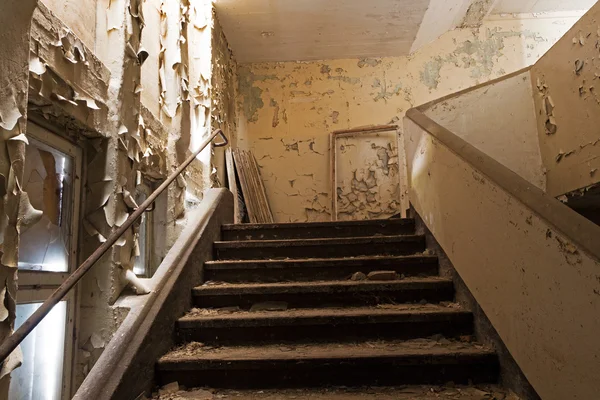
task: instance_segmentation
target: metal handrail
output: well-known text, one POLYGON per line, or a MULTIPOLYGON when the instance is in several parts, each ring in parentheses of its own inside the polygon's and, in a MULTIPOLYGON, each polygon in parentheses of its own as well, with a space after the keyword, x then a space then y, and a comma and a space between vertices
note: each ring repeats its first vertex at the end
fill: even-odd
POLYGON ((10 336, 0 345, 0 359, 3 364, 6 359, 35 327, 40 323, 56 304, 62 300, 67 294, 81 279, 90 269, 133 224, 168 186, 172 183, 212 140, 218 135, 223 139, 223 142, 215 143, 214 147, 221 147, 228 144, 228 140, 221 129, 216 129, 212 134, 201 143, 200 147, 181 164, 148 198, 136 209, 117 230, 110 235, 107 240, 90 255, 31 316, 10 336))

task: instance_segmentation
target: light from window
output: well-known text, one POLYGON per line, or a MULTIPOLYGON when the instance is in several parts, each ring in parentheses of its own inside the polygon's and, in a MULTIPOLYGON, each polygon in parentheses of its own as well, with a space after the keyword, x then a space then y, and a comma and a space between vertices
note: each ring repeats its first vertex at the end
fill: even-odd
MULTIPOLYGON (((67 301, 62 301, 56 305, 42 321, 26 338, 21 345, 23 356, 23 365, 15 370, 11 375, 9 400, 60 400, 62 392, 64 351, 67 313, 67 301)), ((15 326, 17 328, 40 307, 42 303, 17 304, 15 326)))

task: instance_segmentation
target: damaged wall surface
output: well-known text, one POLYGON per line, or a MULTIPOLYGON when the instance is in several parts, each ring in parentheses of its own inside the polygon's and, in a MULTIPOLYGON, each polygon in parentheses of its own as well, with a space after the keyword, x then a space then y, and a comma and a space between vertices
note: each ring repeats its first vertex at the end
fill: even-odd
POLYGON ((47 6, 65 25, 70 27, 76 36, 81 39, 84 44, 93 51, 95 49, 96 31, 96 8, 97 0, 88 0, 84 1, 76 0, 41 0, 43 4, 47 6))
MULTIPOLYGON (((40 3, 10 0, 0 15, 1 52, 0 121, 0 189, 0 242, 2 252, 1 281, 0 289, 9 313, 0 320, 0 339, 7 337, 14 321, 19 233, 45 214, 31 206, 21 183, 25 155, 27 114, 39 124, 83 150, 84 175, 76 178, 82 181, 81 226, 78 258, 83 261, 120 226, 137 206, 137 197, 141 187, 151 190, 195 150, 212 125, 229 124, 230 134, 235 129, 234 95, 224 81, 230 71, 223 72, 218 92, 229 93, 224 105, 212 103, 212 65, 213 7, 209 1, 98 0, 93 2, 61 2, 50 0, 40 3)), ((141 236, 139 223, 133 225, 88 274, 77 288, 79 305, 71 383, 73 392, 91 369, 128 310, 111 306, 128 286, 133 293, 145 294, 144 284, 131 271, 140 255, 141 236)), ((189 198, 199 200, 210 185, 212 156, 210 148, 156 202, 153 220, 155 233, 151 253, 158 264, 185 226, 186 210, 195 205, 189 198)), ((5 376, 16 363, 7 363, 1 374, 5 376)), ((8 379, 0 380, 1 390, 6 390, 8 379)))
POLYGON ((538 61, 532 69, 532 82, 537 113, 537 121, 541 151, 544 165, 547 170, 547 189, 549 194, 556 196, 592 185, 600 181, 600 133, 598 129, 600 122, 600 4, 596 4, 551 50, 538 61))
MULTIPOLYGON (((12 334, 16 317, 17 271, 19 240, 19 233, 38 220, 42 216, 31 206, 26 192, 21 191, 22 185, 26 139, 24 135, 26 130, 30 24, 36 1, 30 0, 8 0, 3 3, 3 8, 10 11, 0 13, 0 91, 0 306, 0 341, 12 334)), ((17 349, 9 357, 0 368, 0 398, 7 398, 10 382, 10 373, 22 362, 22 356, 17 349)))
MULTIPOLYGON (((213 12, 211 40, 212 58, 211 99, 212 108, 211 113, 211 123, 212 129, 222 129, 230 142, 230 147, 237 147, 237 113, 236 105, 237 83, 237 64, 224 33, 216 12, 213 12)), ((226 181, 225 153, 226 147, 214 148, 213 161, 213 166, 216 171, 215 186, 223 186, 226 181)))
MULTIPOLYGON (((243 64, 238 67, 239 146, 254 151, 259 165, 276 222, 331 220, 331 209, 328 135, 331 131, 369 125, 396 123, 409 108, 512 72, 534 63, 576 22, 576 18, 564 19, 547 19, 513 20, 501 19, 484 23, 480 29, 460 29, 449 32, 409 57, 330 60, 320 62, 243 64)), ((361 212, 347 218, 358 218, 372 211, 378 216, 379 206, 371 208, 367 201, 361 212)), ((369 170, 370 165, 355 165, 356 169, 369 170)), ((342 193, 349 193, 352 187, 341 187, 342 193)), ((389 187, 386 192, 392 193, 394 189, 389 187)))
MULTIPOLYGON (((369 219, 388 218, 400 212, 400 170, 395 130, 385 133, 361 133, 347 137, 341 137, 336 140, 337 216, 337 220, 369 219)), ((307 218, 311 213, 315 211, 307 210, 307 218)))

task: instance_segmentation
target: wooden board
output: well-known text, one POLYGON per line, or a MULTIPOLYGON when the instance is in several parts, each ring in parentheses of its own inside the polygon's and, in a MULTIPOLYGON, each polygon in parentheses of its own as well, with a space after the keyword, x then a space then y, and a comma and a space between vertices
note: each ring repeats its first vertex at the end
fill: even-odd
POLYGON ((228 148, 226 151, 226 165, 228 181, 228 185, 229 189, 232 193, 234 198, 234 223, 238 224, 242 222, 241 210, 242 208, 241 201, 238 193, 238 189, 233 154, 232 149, 228 148))
POLYGON ((264 185, 260 176, 260 172, 256 160, 251 152, 239 149, 233 150, 233 158, 235 162, 235 167, 237 171, 249 218, 251 223, 273 223, 273 218, 272 213, 267 199, 264 185))

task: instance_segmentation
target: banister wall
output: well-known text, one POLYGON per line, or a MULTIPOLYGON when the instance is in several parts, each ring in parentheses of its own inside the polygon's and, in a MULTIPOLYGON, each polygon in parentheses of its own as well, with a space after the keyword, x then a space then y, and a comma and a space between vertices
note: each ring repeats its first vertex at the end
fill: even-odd
POLYGON ((600 391, 600 381, 596 378, 600 366, 600 340, 596 334, 600 329, 600 248, 596 244, 600 229, 506 167, 415 109, 408 111, 404 126, 410 201, 442 247, 506 345, 511 354, 543 400, 595 399, 600 391))

